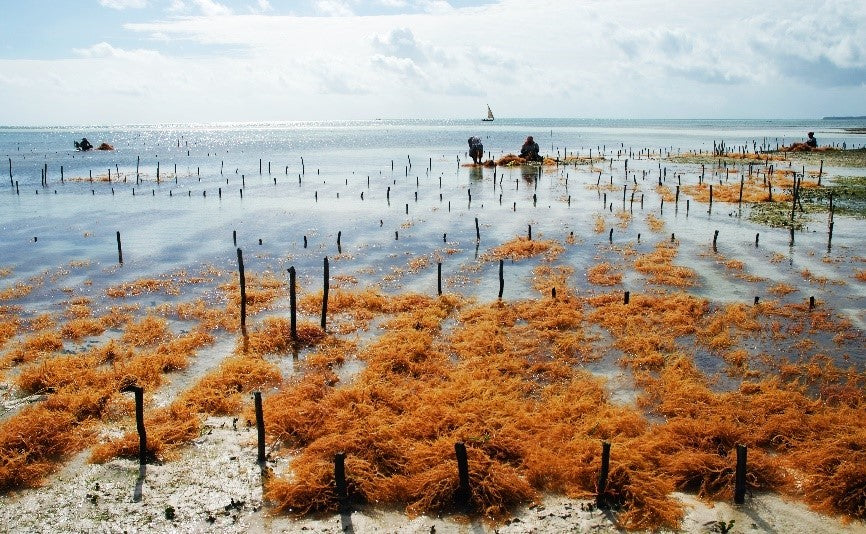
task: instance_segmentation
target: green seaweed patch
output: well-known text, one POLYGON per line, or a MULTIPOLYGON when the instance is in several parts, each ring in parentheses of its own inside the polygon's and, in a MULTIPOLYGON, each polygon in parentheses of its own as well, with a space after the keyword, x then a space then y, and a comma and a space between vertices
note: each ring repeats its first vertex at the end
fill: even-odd
POLYGON ((824 186, 816 188, 804 188, 801 192, 802 202, 822 206, 824 211, 829 211, 829 200, 832 192, 834 213, 860 218, 866 218, 866 176, 845 176, 833 178, 829 184, 825 182, 824 186))
MULTIPOLYGON (((791 225, 791 214, 792 208, 790 202, 764 202, 752 204, 748 217, 750 221, 767 226, 775 228, 789 228, 791 225)), ((794 221, 793 225, 795 230, 802 230, 810 220, 809 214, 814 213, 818 213, 822 211, 822 206, 815 204, 809 204, 804 202, 802 211, 798 208, 794 214, 794 221)))
POLYGON ((866 167, 866 147, 861 148, 844 150, 838 149, 831 149, 818 151, 786 152, 775 152, 775 154, 783 154, 793 162, 809 164, 810 165, 819 165, 822 160, 825 166, 846 167, 866 167))
MULTIPOLYGON (((866 218, 866 176, 845 176, 836 177, 817 188, 802 188, 800 194, 800 203, 795 211, 794 228, 798 230, 803 229, 810 220, 809 215, 829 212, 831 193, 833 200, 834 215, 844 215, 859 218, 866 218)), ((765 202, 752 205, 748 220, 772 227, 791 227, 791 202, 765 202)))
POLYGON ((729 157, 704 153, 700 154, 692 153, 682 153, 684 154, 672 155, 663 158, 667 161, 676 163, 695 164, 701 164, 709 166, 720 166, 725 165, 732 166, 753 164, 754 165, 761 165, 778 163, 781 153, 775 154, 773 158, 762 157, 762 154, 755 154, 754 157, 746 156, 729 157))

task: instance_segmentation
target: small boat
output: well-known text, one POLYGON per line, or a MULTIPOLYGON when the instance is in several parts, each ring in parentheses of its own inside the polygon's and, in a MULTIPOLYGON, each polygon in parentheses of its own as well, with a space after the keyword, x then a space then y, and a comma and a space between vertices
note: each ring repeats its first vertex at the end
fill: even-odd
POLYGON ((482 119, 482 121, 492 121, 494 120, 494 116, 491 109, 489 105, 487 105, 487 117, 482 119))

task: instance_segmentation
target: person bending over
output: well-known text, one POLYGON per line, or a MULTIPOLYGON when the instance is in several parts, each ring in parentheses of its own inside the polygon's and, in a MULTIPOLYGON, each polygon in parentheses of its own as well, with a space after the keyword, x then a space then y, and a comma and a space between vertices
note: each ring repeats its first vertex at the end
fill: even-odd
POLYGON ((541 160, 539 153, 539 146, 534 140, 532 136, 528 136, 525 141, 521 148, 520 155, 523 158, 529 161, 537 161, 541 160))

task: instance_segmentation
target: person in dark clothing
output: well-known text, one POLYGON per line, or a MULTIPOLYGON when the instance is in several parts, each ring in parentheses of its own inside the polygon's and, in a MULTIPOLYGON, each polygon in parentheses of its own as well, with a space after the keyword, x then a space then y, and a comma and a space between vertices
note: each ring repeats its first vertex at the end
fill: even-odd
POLYGON ((483 159, 483 151, 484 153, 483 145, 479 137, 473 136, 468 139, 469 149, 469 154, 472 159, 474 164, 481 164, 483 159))
POLYGON ((808 132, 807 136, 808 136, 807 140, 806 140, 805 144, 810 147, 814 148, 818 147, 817 140, 814 136, 814 132, 808 132))
POLYGON ((87 139, 85 136, 80 142, 75 141, 74 144, 77 150, 85 151, 92 150, 93 146, 87 139))
POLYGON ((534 140, 532 136, 528 136, 525 141, 521 148, 520 155, 523 158, 529 161, 540 161, 541 159, 539 155, 539 146, 534 140))

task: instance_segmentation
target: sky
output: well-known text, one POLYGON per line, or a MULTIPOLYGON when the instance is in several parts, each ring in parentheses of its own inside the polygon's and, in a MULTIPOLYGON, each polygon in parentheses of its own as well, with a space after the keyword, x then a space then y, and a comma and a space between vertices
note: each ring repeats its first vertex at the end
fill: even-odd
POLYGON ((383 118, 481 118, 489 104, 497 117, 653 118, 818 118, 831 115, 866 115, 866 1, 862 0, 690 0, 284 0, 0 0, 0 125, 146 124, 192 122, 347 120, 383 118))

